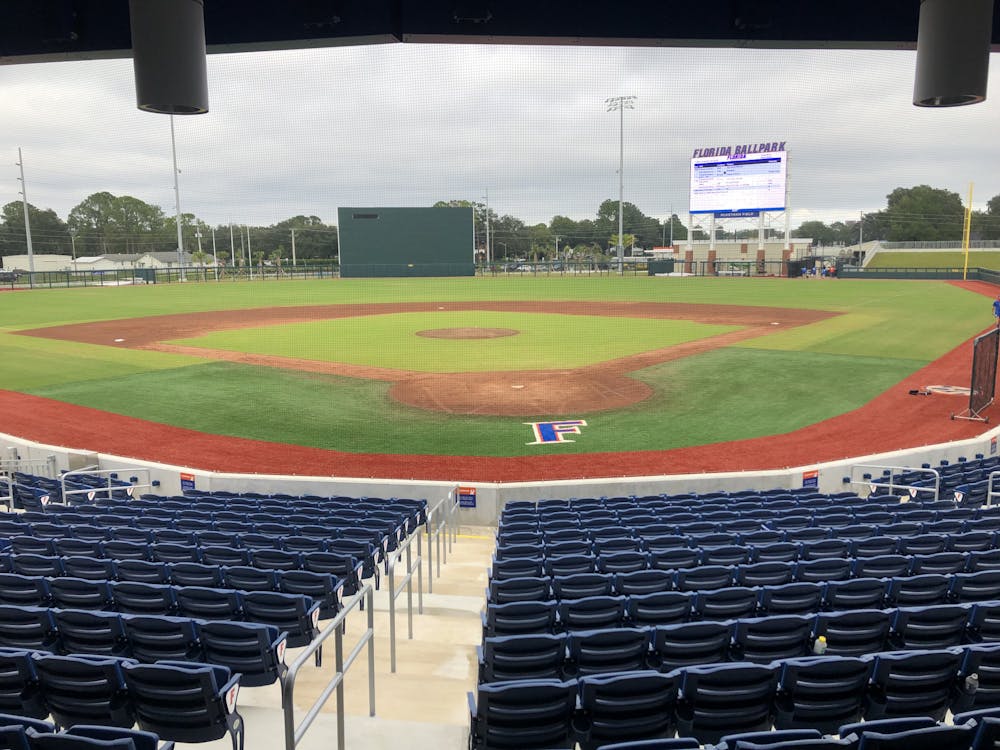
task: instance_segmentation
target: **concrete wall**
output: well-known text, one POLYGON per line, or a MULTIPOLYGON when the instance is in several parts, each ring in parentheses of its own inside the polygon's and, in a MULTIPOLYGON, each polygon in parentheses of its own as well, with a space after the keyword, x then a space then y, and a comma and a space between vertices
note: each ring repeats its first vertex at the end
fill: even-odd
POLYGON ((137 494, 181 495, 181 473, 193 475, 196 489, 304 494, 418 498, 433 504, 448 497, 459 486, 476 488, 476 507, 461 509, 461 523, 494 525, 503 506, 507 501, 622 495, 671 494, 751 489, 790 489, 803 486, 804 472, 818 470, 818 492, 853 490, 863 495, 869 491, 861 476, 867 472, 879 477, 881 469, 856 469, 858 465, 921 467, 922 462, 936 466, 942 458, 955 462, 961 457, 974 458, 977 454, 990 455, 997 447, 990 441, 1000 433, 1000 428, 996 428, 974 439, 890 453, 850 458, 839 461, 772 471, 691 475, 620 477, 604 479, 509 483, 504 484, 465 482, 459 476, 453 481, 420 481, 266 475, 245 475, 209 472, 62 447, 38 444, 0 433, 0 457, 9 458, 14 451, 23 459, 49 461, 58 471, 96 465, 105 470, 120 470, 122 479, 129 479, 138 468, 148 470, 150 479, 160 484, 154 489, 138 489, 137 494))

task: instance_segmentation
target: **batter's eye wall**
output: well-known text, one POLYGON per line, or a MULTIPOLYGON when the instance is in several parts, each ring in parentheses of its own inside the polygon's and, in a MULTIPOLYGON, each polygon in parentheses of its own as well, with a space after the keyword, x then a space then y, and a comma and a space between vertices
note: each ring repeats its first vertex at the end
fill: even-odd
POLYGON ((473 276, 475 272, 473 253, 473 216, 471 208, 441 207, 428 208, 416 207, 338 208, 341 277, 473 276))

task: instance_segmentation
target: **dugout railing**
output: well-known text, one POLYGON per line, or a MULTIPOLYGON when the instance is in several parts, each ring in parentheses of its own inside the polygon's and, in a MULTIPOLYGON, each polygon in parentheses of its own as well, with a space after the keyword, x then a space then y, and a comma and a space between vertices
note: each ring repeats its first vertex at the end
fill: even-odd
POLYGON ((876 494, 877 490, 884 489, 891 495, 901 490, 906 492, 910 498, 917 499, 918 494, 926 493, 920 500, 939 500, 940 486, 940 474, 936 469, 919 467, 913 467, 894 465, 855 465, 851 467, 850 484, 855 487, 867 488, 870 494, 876 494), (896 477, 900 474, 909 475, 915 474, 924 475, 933 480, 933 486, 913 484, 899 481, 896 477), (881 472, 876 476, 873 472, 881 472), (929 499, 926 494, 931 494, 929 499))

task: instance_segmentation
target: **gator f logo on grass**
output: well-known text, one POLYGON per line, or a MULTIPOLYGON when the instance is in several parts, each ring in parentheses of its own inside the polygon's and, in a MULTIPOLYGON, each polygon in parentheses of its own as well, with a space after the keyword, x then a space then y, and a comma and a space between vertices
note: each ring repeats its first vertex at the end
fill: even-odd
POLYGON ((587 426, 586 420, 564 420, 552 422, 544 422, 522 423, 531 427, 535 440, 525 445, 535 445, 559 443, 571 443, 575 441, 566 436, 581 434, 581 427, 587 426))

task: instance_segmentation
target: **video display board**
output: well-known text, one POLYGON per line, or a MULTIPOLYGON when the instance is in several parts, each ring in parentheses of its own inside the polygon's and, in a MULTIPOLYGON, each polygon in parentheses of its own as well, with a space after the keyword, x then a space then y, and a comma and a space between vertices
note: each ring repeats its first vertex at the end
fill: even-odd
POLYGON ((695 150, 691 163, 690 200, 690 213, 714 213, 721 216, 732 215, 752 215, 758 211, 784 211, 786 199, 787 153, 784 142, 719 147, 695 150))

